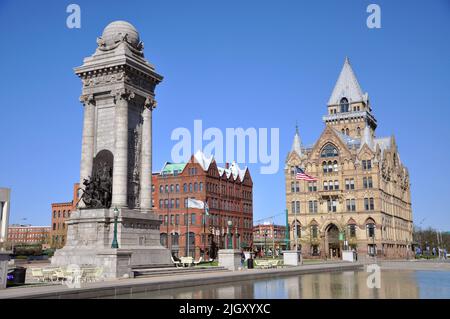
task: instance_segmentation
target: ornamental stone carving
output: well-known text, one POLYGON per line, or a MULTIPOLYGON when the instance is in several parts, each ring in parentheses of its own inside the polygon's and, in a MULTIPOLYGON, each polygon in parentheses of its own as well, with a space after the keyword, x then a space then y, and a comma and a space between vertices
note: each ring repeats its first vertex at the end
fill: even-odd
POLYGON ((144 104, 145 107, 150 109, 151 110, 155 109, 157 105, 157 101, 152 96, 148 96, 145 101, 144 104))

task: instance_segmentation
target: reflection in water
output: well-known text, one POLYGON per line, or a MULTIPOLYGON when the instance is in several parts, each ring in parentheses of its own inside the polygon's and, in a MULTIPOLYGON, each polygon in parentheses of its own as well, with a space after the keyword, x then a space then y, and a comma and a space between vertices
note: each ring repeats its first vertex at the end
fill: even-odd
POLYGON ((420 298, 450 298, 450 274, 447 272, 443 273, 443 276, 435 276, 435 271, 421 271, 415 273, 415 280, 419 283, 420 298))
POLYGON ((352 271, 317 273, 271 279, 264 279, 253 281, 242 281, 231 284, 213 285, 181 288, 133 294, 132 298, 203 299, 240 299, 244 298, 273 299, 299 299, 306 298, 311 299, 350 298, 354 299, 361 298, 365 299, 390 298, 450 298, 450 273, 445 271, 383 270, 381 274, 381 289, 369 289, 366 283, 368 273, 364 271, 352 271))

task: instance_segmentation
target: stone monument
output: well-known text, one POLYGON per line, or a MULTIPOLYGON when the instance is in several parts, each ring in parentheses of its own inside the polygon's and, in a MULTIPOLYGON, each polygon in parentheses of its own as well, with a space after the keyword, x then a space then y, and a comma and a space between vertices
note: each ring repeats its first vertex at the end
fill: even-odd
POLYGON ((123 21, 116 21, 109 24, 97 40, 98 47, 92 56, 85 58, 82 66, 75 68, 75 72, 82 81, 82 93, 80 100, 84 106, 84 112, 80 174, 80 199, 77 211, 73 212, 67 223, 68 230, 65 248, 56 251, 52 261, 53 265, 63 266, 69 264, 102 266, 106 277, 113 278, 132 275, 131 268, 138 266, 164 266, 171 265, 170 251, 160 245, 159 227, 161 223, 152 210, 152 112, 156 105, 154 89, 164 79, 144 57, 143 46, 137 31, 130 23, 123 21), (115 238, 115 227, 118 247, 111 244, 115 238))
POLYGON ((11 190, 7 188, 0 188, 0 248, 2 247, 4 243, 8 240, 8 230, 9 221, 10 199, 10 194, 11 190))

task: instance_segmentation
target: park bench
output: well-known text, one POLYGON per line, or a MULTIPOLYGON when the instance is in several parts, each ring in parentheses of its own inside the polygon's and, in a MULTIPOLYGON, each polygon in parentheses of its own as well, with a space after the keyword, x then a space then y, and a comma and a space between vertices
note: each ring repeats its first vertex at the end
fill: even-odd
POLYGON ((260 268, 265 269, 272 268, 272 266, 270 262, 271 261, 265 260, 255 260, 255 264, 257 268, 260 268))
POLYGON ((193 263, 193 257, 181 257, 180 260, 180 262, 183 266, 188 267, 192 265, 193 263))
POLYGON ((193 261, 193 262, 195 266, 200 264, 203 260, 203 256, 199 256, 201 257, 197 260, 199 261, 193 261))
POLYGON ((181 267, 182 266, 180 261, 176 261, 173 257, 174 256, 171 256, 171 260, 173 264, 177 267, 181 267))

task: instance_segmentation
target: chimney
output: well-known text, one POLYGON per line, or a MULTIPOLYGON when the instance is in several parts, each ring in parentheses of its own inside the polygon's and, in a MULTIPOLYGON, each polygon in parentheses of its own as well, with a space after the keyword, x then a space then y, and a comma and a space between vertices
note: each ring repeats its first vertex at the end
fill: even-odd
POLYGON ((228 161, 225 165, 226 167, 224 168, 229 169, 229 164, 228 161))

